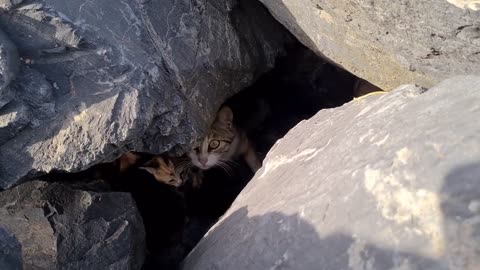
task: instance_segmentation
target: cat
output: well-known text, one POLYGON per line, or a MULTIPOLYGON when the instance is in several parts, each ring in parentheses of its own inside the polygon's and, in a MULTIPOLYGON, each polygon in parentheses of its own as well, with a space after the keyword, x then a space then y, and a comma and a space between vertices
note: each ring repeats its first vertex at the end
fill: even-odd
POLYGON ((125 174, 131 170, 138 169, 144 170, 152 175, 154 179, 161 183, 176 187, 180 187, 185 182, 182 176, 184 170, 184 159, 173 157, 167 154, 155 155, 130 151, 123 154, 116 160, 112 162, 100 164, 93 169, 93 179, 103 179, 111 182, 118 178, 120 178, 125 174))
MULTIPOLYGON (((203 176, 202 172, 190 166, 189 158, 185 156, 180 157, 176 157, 165 154, 153 156, 147 161, 143 165, 139 165, 139 160, 142 159, 141 154, 132 152, 127 152, 120 157, 116 162, 116 167, 120 174, 124 173, 129 169, 133 167, 137 167, 148 172, 159 182, 176 187, 180 187, 187 182, 191 182, 192 186, 196 188, 200 186, 203 176)), ((143 154, 144 157, 147 154, 143 154)))
POLYGON ((121 170, 123 172, 109 181, 114 191, 129 192, 132 196, 144 223, 146 234, 146 243, 148 250, 151 254, 156 254, 180 241, 182 237, 182 232, 187 220, 187 212, 183 193, 179 188, 184 182, 174 164, 173 158, 165 154, 159 155, 153 155, 138 153, 128 152, 115 162, 117 171, 121 170))
POLYGON ((148 172, 159 182, 176 187, 180 187, 184 182, 180 174, 180 171, 176 169, 176 167, 174 163, 173 158, 166 156, 155 156, 149 161, 143 165, 138 168, 148 172))
POLYGON ((218 166, 228 170, 228 162, 240 156, 242 156, 252 171, 255 172, 262 166, 246 134, 245 131, 235 126, 233 122, 233 113, 229 106, 223 106, 218 112, 215 120, 211 126, 208 135, 203 139, 198 147, 187 153, 193 165, 203 170, 207 170, 213 167, 218 166))

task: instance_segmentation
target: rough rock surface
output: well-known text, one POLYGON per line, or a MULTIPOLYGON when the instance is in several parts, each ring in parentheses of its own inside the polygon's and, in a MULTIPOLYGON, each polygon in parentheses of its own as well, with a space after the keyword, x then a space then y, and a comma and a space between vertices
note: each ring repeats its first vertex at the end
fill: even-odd
MULTIPOLYGON (((145 235, 142 222, 133 200, 129 194, 123 193, 98 193, 74 189, 62 184, 49 184, 38 181, 32 181, 0 193, 0 228, 4 227, 13 234, 10 238, 16 238, 21 245, 21 253, 23 260, 23 269, 140 269, 145 255, 144 239, 145 235)), ((0 247, 2 244, 2 234, 0 230, 0 247)))
POLYGON ((183 269, 363 269, 377 270, 394 269, 454 269, 475 270, 480 264, 480 145, 478 138, 480 127, 476 121, 480 116, 480 77, 464 76, 447 80, 425 92, 420 88, 409 86, 401 87, 388 94, 369 95, 338 108, 321 111, 311 119, 301 122, 273 147, 260 169, 226 214, 209 232, 187 258, 183 269))
POLYGON ((22 263, 21 246, 16 237, 7 230, 0 226, 0 269, 9 270, 22 270, 22 263))
MULTIPOLYGON (((12 80, 14 80, 19 70, 20 62, 18 52, 16 47, 13 43, 4 32, 0 28, 0 109, 6 104, 12 100, 14 96, 13 92, 9 86, 12 80)), ((0 122, 0 128, 2 123, 0 122)))
POLYGON ((260 0, 271 10, 272 14, 304 44, 318 53, 327 57, 356 75, 388 91, 402 84, 416 83, 425 87, 429 87, 442 80, 457 75, 472 74, 479 75, 478 63, 480 62, 480 5, 479 1, 435 0, 415 0, 397 1, 375 0, 260 0))
MULTIPOLYGON (((276 56, 283 52, 284 44, 292 38, 259 2, 245 0, 145 1, 88 1, 39 0, 35 1, 0 1, 0 26, 16 45, 22 59, 21 69, 17 79, 9 85, 16 91, 15 103, 4 112, 0 112, 0 189, 10 187, 21 178, 37 172, 47 172, 53 170, 78 171, 99 162, 112 160, 126 149, 159 153, 172 149, 179 152, 190 146, 206 129, 219 106, 225 99, 251 83, 261 74, 272 67, 276 56)), ((0 34, 0 45, 5 39, 0 34)))

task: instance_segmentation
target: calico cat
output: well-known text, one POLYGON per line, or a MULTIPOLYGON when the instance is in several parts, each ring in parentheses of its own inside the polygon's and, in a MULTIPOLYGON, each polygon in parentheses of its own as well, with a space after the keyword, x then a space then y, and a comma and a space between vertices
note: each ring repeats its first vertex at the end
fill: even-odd
MULTIPOLYGON (((187 220, 187 216, 184 196, 182 192, 178 187, 184 183, 176 169, 171 158, 166 155, 161 155, 150 157, 139 154, 141 156, 131 160, 142 160, 147 158, 147 162, 136 162, 127 166, 128 168, 116 178, 110 181, 112 186, 116 191, 129 192, 135 200, 136 204, 144 223, 146 234, 146 242, 148 250, 151 254, 156 254, 180 241, 182 237, 183 227, 187 220)), ((128 154, 132 158, 136 153, 128 154)))
POLYGON ((172 157, 166 154, 158 155, 154 155, 129 151, 120 156, 118 159, 110 163, 99 164, 100 166, 95 167, 93 173, 95 179, 103 179, 113 183, 116 179, 120 178, 130 170, 139 169, 143 170, 149 173, 159 182, 176 187, 180 187, 184 182, 182 175, 184 168, 185 158, 181 159, 181 158, 172 157))
POLYGON ((139 168, 148 172, 159 182, 176 187, 180 187, 184 182, 180 174, 179 170, 177 170, 174 163, 172 158, 165 156, 156 156, 139 168))
POLYGON ((255 152, 247 137, 245 131, 233 125, 233 113, 229 106, 223 106, 218 112, 215 120, 211 126, 209 133, 203 140, 199 146, 188 153, 189 156, 193 165, 203 170, 207 170, 215 166, 218 166, 228 170, 228 162, 235 158, 242 156, 245 160, 252 171, 255 172, 261 167, 261 164, 257 157, 255 152))

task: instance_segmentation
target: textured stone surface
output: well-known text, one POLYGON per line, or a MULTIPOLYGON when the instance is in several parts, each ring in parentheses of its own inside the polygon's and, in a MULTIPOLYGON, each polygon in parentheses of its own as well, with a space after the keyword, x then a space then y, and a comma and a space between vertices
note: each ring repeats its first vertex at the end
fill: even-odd
POLYGON ((436 0, 418 0, 397 1, 375 0, 341 0, 337 1, 319 0, 260 0, 271 10, 272 14, 304 44, 318 53, 327 57, 356 75, 388 91, 399 85, 413 83, 428 87, 442 80, 455 75, 474 74, 479 75, 478 63, 480 62, 480 3, 476 1, 436 0))
POLYGON ((78 190, 59 184, 49 184, 38 181, 33 181, 0 193, 0 226, 9 230, 22 246, 23 269, 139 269, 144 259, 144 239, 145 235, 142 222, 131 196, 125 193, 98 193, 78 190))
POLYGON ((0 226, 0 269, 11 270, 22 270, 22 263, 21 246, 16 237, 7 230, 0 226))
POLYGON ((11 130, 1 138, 12 138, 0 145, 0 188, 9 188, 21 178, 36 172, 47 172, 53 170, 78 171, 102 161, 109 161, 128 149, 158 153, 171 149, 179 152, 189 147, 207 128, 220 104, 228 97, 250 84, 261 74, 272 67, 276 56, 283 51, 284 43, 291 38, 281 25, 273 19, 260 3, 245 0, 145 1, 89 1, 38 0, 34 1, 6 1, 0 3, 11 7, 0 11, 0 26, 15 43, 22 58, 22 67, 18 79, 10 85, 18 92, 16 99, 28 105, 29 123, 12 135, 11 130))
POLYGON ((452 269, 475 270, 480 264, 480 145, 478 138, 480 128, 476 121, 480 116, 480 77, 466 76, 447 80, 425 92, 413 86, 401 87, 390 93, 370 95, 335 109, 323 110, 309 120, 301 122, 274 146, 267 156, 263 166, 243 191, 226 214, 209 232, 185 261, 184 269, 369 269, 374 270, 397 269, 452 269))
POLYGON ((0 8, 7 10, 8 10, 14 7, 24 1, 22 0, 0 0, 0 8))
POLYGON ((30 115, 28 106, 21 102, 11 102, 1 109, 0 118, 0 144, 4 143, 11 139, 29 123, 31 115, 30 115))
POLYGON ((453 4, 458 7, 464 9, 468 9, 476 11, 480 10, 480 2, 477 0, 447 0, 448 2, 453 4))
POLYGON ((20 63, 19 58, 18 52, 16 47, 4 32, 0 28, 0 109, 6 104, 11 101, 14 97, 13 92, 9 86, 11 82, 16 76, 18 72, 20 63))

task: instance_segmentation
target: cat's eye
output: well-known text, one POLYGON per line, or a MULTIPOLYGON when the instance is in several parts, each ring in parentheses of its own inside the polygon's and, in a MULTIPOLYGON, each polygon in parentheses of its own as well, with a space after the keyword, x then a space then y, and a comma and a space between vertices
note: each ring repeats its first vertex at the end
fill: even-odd
POLYGON ((220 145, 220 141, 216 140, 212 140, 209 144, 210 151, 211 150, 213 150, 219 147, 220 145))

